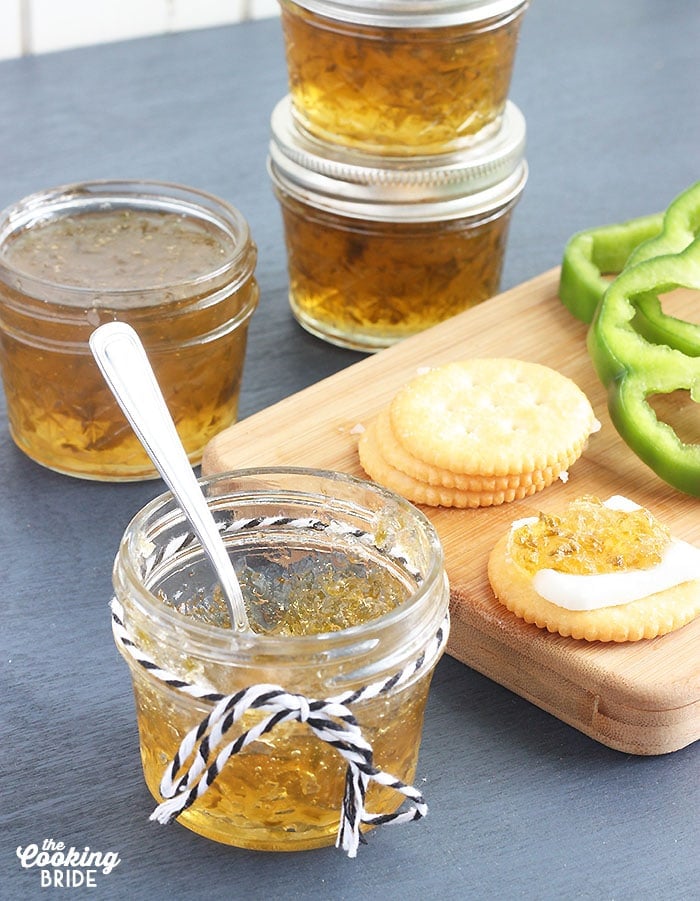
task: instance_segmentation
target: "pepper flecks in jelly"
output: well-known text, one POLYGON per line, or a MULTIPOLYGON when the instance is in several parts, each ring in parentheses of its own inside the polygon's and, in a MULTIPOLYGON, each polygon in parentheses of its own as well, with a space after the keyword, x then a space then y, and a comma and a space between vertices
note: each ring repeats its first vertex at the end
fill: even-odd
POLYGON ((502 16, 469 23, 435 27, 405 27, 373 26, 327 18, 286 0, 281 6, 290 88, 301 123, 312 135, 359 149, 402 155, 439 153, 464 147, 472 136, 501 115, 509 89, 524 4, 502 16))
POLYGON ((144 343, 183 444, 193 463, 197 463, 208 440, 236 420, 249 317, 257 303, 258 289, 252 274, 256 251, 245 235, 241 240, 227 220, 178 210, 142 208, 127 195, 131 208, 113 202, 111 209, 72 212, 44 219, 34 218, 5 237, 0 247, 0 355, 10 431, 16 444, 32 459, 59 472, 95 479, 138 479, 155 475, 154 467, 106 385, 87 347, 90 333, 102 323, 118 320, 132 324, 144 343))
POLYGON ((18 232, 3 248, 2 259, 19 272, 55 283, 79 288, 129 290, 137 291, 170 286, 196 278, 221 266, 230 256, 232 245, 221 230, 199 219, 178 214, 147 210, 116 209, 107 211, 59 217, 35 224, 18 232))

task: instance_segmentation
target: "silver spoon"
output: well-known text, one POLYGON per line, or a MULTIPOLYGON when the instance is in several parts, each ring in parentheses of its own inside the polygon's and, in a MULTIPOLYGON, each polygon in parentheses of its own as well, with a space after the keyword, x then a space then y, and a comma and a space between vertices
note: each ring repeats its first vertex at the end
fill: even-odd
POLYGON ((89 337, 90 348, 107 383, 139 439, 192 526, 215 570, 225 597, 234 629, 240 632, 251 631, 239 583, 227 551, 183 447, 144 348, 135 330, 124 322, 111 322, 98 327, 89 337))

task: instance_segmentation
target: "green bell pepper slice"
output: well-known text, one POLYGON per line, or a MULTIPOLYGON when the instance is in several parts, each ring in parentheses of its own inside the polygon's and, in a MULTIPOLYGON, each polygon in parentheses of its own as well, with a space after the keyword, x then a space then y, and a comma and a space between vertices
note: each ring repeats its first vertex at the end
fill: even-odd
POLYGON ((559 298, 575 317, 586 323, 591 323, 597 307, 610 283, 610 276, 615 276, 623 270, 631 254, 644 242, 658 235, 663 225, 663 213, 632 219, 619 224, 603 226, 578 232, 567 242, 562 261, 559 285, 559 298))
MULTIPOLYGON (((609 275, 616 276, 626 267, 653 257, 678 253, 700 236, 700 182, 697 182, 674 199, 665 212, 630 220, 616 225, 603 226, 583 231, 573 236, 565 247, 562 263, 558 296, 574 316, 590 324, 597 307, 610 283, 609 275)), ((653 342, 669 344, 692 354, 693 348, 700 344, 700 326, 664 314, 657 296, 652 295, 638 302, 639 327, 653 342)))
POLYGON ((694 345, 694 353, 687 353, 669 344, 652 342, 640 327, 639 310, 660 294, 680 287, 700 291, 700 237, 681 252, 649 257, 629 266, 611 283, 599 305, 588 333, 588 350, 599 378, 608 389, 608 407, 613 424, 630 448, 667 483, 685 493, 700 497, 700 444, 684 442, 669 424, 659 420, 649 400, 653 395, 668 394, 678 390, 688 390, 691 401, 700 405, 700 345, 694 345))
MULTIPOLYGON (((676 198, 666 210, 662 229, 657 235, 639 245, 628 258, 627 265, 633 265, 639 262, 668 254, 677 254, 700 237, 700 182, 697 182, 676 198)), ((651 342, 668 344, 692 356, 700 355, 700 324, 693 323, 665 314, 656 295, 652 294, 638 300, 638 328, 651 342)))
POLYGON ((663 216, 663 224, 658 234, 644 241, 631 252, 628 259, 628 266, 658 256, 679 253, 700 236, 700 180, 675 198, 669 205, 663 216))

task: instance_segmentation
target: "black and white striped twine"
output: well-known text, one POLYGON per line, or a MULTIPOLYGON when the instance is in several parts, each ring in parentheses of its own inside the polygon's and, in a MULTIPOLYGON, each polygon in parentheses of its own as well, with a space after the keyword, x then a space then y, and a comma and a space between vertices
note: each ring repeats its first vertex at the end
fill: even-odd
MULTIPOLYGON (((336 844, 354 858, 363 839, 360 827, 419 820, 427 814, 427 804, 416 788, 385 772, 374 764, 372 747, 365 739, 350 706, 380 696, 405 684, 427 663, 432 663, 444 648, 449 632, 449 614, 419 657, 388 678, 327 699, 310 699, 273 684, 257 684, 228 695, 223 695, 206 687, 187 682, 159 666, 136 644, 125 623, 122 605, 114 598, 111 603, 114 638, 143 669, 170 688, 214 705, 212 711, 184 737, 174 757, 165 769, 160 785, 163 800, 149 818, 164 824, 170 823, 208 790, 229 759, 281 723, 291 721, 306 723, 316 736, 337 750, 347 762, 345 788, 336 844), (393 789, 411 802, 409 806, 390 814, 372 814, 365 810, 366 791, 371 781, 393 789), (268 714, 254 726, 227 742, 228 733, 249 709, 268 714)), ((271 517, 220 522, 221 533, 274 525, 291 525, 304 528, 348 530, 343 524, 316 520, 271 517)), ((146 573, 195 540, 188 534, 172 541, 144 562, 146 573)), ((361 539, 369 534, 352 529, 352 535, 361 539)))
MULTIPOLYGON (((353 538, 362 544, 371 545, 383 554, 398 563, 419 582, 423 580, 420 573, 410 567, 405 557, 398 548, 379 547, 370 533, 349 524, 334 520, 323 520, 311 517, 292 517, 279 515, 243 518, 219 517, 216 522, 221 538, 239 533, 283 527, 315 532, 324 532, 337 537, 353 538)), ((189 547, 197 540, 195 534, 191 531, 175 536, 144 559, 142 576, 145 581, 149 578, 157 566, 189 547)))

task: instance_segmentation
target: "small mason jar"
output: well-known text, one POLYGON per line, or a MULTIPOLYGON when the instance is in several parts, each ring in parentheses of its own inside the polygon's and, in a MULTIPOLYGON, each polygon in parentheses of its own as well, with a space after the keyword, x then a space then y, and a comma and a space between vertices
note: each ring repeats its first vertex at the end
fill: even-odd
POLYGON ((133 480, 157 476, 155 469, 108 389, 90 352, 88 338, 97 325, 116 319, 131 323, 143 341, 192 464, 197 463, 209 438, 235 421, 250 318, 259 300, 255 277, 256 251, 246 220, 235 208, 214 196, 179 185, 139 181, 98 181, 64 186, 31 195, 0 213, 0 360, 11 434, 18 447, 40 464, 66 474, 100 480, 133 480))
POLYGON ((434 0, 430 3, 401 0, 280 0, 289 84, 295 118, 304 129, 322 139, 371 152, 398 155, 435 154, 467 147, 476 133, 497 122, 504 109, 509 90, 520 29, 528 0, 434 0))
POLYGON ((499 129, 466 151, 413 159, 380 157, 328 144, 308 135, 295 125, 288 96, 273 110, 268 170, 282 211, 288 263, 290 304, 295 317, 306 330, 334 344, 364 351, 379 350, 449 318, 498 293, 511 213, 525 186, 528 168, 524 159, 525 121, 517 107, 509 100, 499 129))
MULTIPOLYGON (((259 685, 276 685, 312 700, 346 697, 382 682, 383 690, 347 706, 374 752, 374 765, 409 785, 415 775, 428 687, 446 636, 449 592, 440 542, 427 518, 407 501, 369 482, 334 472, 286 468, 242 470, 202 480, 202 487, 233 562, 247 607, 252 631, 232 631, 212 571, 181 512, 169 494, 158 497, 137 514, 125 531, 114 566, 115 599, 128 641, 116 640, 132 674, 144 777, 153 797, 162 802, 161 779, 186 736, 210 715, 218 698, 259 685)), ((284 721, 228 758, 209 787, 178 815, 178 821, 191 830, 222 843, 258 850, 299 850, 334 844, 340 821, 347 767, 343 756, 302 721, 284 721)), ((366 799, 367 812, 391 815, 405 799, 388 786, 371 782, 366 799)), ((250 710, 208 750, 212 757, 246 730, 257 728, 264 714, 250 710)))

